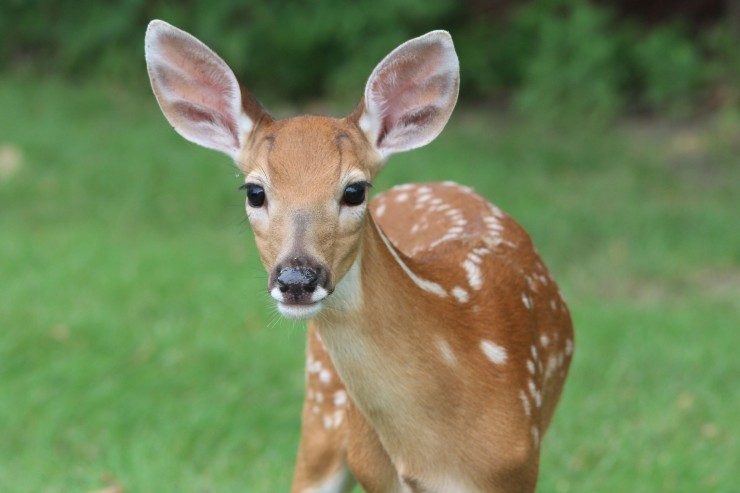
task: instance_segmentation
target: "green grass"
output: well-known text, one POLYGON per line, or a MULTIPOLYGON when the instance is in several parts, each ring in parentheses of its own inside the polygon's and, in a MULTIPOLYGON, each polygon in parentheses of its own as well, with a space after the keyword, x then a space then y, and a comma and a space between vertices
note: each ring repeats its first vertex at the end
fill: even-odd
MULTIPOLYGON (((0 492, 89 492, 116 482, 128 492, 287 492, 299 436, 304 334, 301 325, 279 321, 265 293, 265 277, 244 217, 238 177, 226 158, 184 142, 168 127, 151 96, 107 88, 5 77, 0 84, 0 492)), ((544 446, 539 491, 733 492, 739 487, 740 336, 740 169, 738 162, 740 119, 731 113, 687 126, 631 120, 606 131, 534 128, 508 117, 461 109, 438 141, 424 149, 394 157, 374 188, 380 191, 395 183, 452 179, 470 185, 516 217, 531 233, 569 300, 577 330, 576 357, 563 399, 544 446)))

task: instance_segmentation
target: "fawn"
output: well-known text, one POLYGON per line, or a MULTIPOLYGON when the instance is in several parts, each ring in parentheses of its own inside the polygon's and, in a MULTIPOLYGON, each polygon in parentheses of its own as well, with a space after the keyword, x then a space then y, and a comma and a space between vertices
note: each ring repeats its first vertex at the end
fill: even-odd
POLYGON ((554 413, 573 353, 573 331, 570 315, 558 288, 525 231, 514 220, 468 188, 450 182, 401 185, 369 201, 367 191, 391 154, 424 146, 441 133, 456 103, 459 84, 459 65, 450 34, 438 30, 408 41, 391 52, 372 72, 358 107, 343 119, 307 115, 276 121, 241 85, 223 60, 195 37, 157 19, 148 26, 145 43, 148 71, 157 100, 168 121, 185 139, 229 155, 245 177, 246 211, 269 279, 267 289, 284 317, 308 320, 306 385, 301 438, 292 492, 335 493, 351 491, 357 481, 366 492, 454 493, 535 491, 541 439, 554 413))

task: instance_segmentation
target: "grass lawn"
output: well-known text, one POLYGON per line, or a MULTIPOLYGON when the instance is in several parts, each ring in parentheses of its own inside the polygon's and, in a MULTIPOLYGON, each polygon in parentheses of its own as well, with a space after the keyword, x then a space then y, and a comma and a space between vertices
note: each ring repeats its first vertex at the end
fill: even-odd
MULTIPOLYGON (((118 483, 125 492, 279 492, 289 488, 300 425, 304 333, 302 325, 279 320, 265 292, 265 275, 244 217, 240 180, 227 158, 186 143, 166 124, 152 96, 107 88, 5 77, 0 81, 0 492, 92 492, 118 483)), ((394 157, 375 187, 376 192, 405 181, 453 180, 468 184, 517 218, 530 232, 569 300, 576 326, 576 356, 562 402, 544 443, 539 492, 736 492, 740 486, 740 170, 740 116, 729 114, 690 124, 630 121, 605 131, 542 129, 478 110, 458 110, 442 137, 426 148, 394 157)))

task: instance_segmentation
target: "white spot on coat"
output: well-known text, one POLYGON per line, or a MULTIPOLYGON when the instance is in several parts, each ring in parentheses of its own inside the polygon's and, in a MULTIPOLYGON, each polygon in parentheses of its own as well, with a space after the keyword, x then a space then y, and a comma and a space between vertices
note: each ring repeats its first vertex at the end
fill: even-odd
POLYGON ((482 219, 486 224, 490 232, 496 234, 500 233, 504 231, 504 227, 495 217, 491 216, 487 216, 482 219))
POLYGON ((531 406, 528 398, 523 390, 520 390, 519 395, 520 399, 522 402, 524 409, 525 415, 529 417, 530 415, 531 417, 531 406))
POLYGON ((489 208, 494 215, 499 218, 504 219, 505 215, 499 208, 492 204, 489 204, 489 208))
POLYGON ((540 337, 540 342, 543 348, 545 348, 548 346, 549 342, 549 338, 546 334, 542 334, 540 337))
POLYGON ((320 360, 316 360, 310 355, 308 355, 306 369, 307 374, 314 374, 319 373, 322 369, 322 364, 320 360))
POLYGON ((528 382, 528 387, 531 394, 537 407, 540 407, 542 402, 542 395, 540 391, 537 387, 531 378, 528 382))
POLYGON ((546 380, 549 380, 557 368, 558 364, 557 357, 554 353, 548 357, 547 365, 545 369, 545 374, 544 376, 546 380))
POLYGON ((322 383, 327 384, 331 383, 332 375, 330 371, 326 369, 322 369, 319 374, 319 379, 322 383))
POLYGON ((524 305, 528 310, 532 310, 532 302, 530 298, 527 293, 522 293, 522 301, 524 305))
POLYGON ((496 364, 502 364, 506 362, 507 358, 507 353, 505 348, 492 342, 484 339, 481 343, 481 348, 486 357, 492 362, 496 364))
POLYGON ((333 401, 335 405, 335 406, 340 407, 344 406, 347 402, 347 395, 346 391, 342 390, 338 390, 334 395, 333 401))
POLYGON ((482 287, 482 283, 481 272, 478 266, 474 262, 469 259, 467 259, 463 262, 463 266, 466 272, 468 282, 472 288, 477 290, 482 287))
POLYGON ((344 410, 337 410, 332 414, 324 415, 323 420, 325 429, 327 430, 336 429, 340 426, 343 420, 344 414, 344 410))
POLYGON ((448 342, 442 339, 437 339, 437 346, 443 358, 448 364, 453 365, 457 364, 457 359, 451 347, 448 342))
POLYGON ((338 428, 341 424, 343 420, 344 414, 343 410, 338 410, 334 412, 333 419, 333 426, 334 428, 338 428))
POLYGON ((451 292, 454 297, 461 303, 466 303, 469 299, 469 295, 467 291, 461 287, 457 286, 456 286, 452 288, 451 292))

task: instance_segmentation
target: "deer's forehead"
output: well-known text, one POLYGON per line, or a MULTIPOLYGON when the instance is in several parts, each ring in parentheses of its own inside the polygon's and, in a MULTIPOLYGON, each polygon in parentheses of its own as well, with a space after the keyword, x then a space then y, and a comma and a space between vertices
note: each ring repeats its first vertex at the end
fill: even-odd
POLYGON ((304 194, 319 193, 319 191, 333 193, 332 184, 341 185, 347 175, 362 173, 363 161, 356 151, 357 147, 357 136, 352 128, 342 121, 324 117, 307 116, 275 122, 264 128, 256 137, 250 150, 250 169, 266 175, 273 187, 293 192, 298 191, 304 194))

